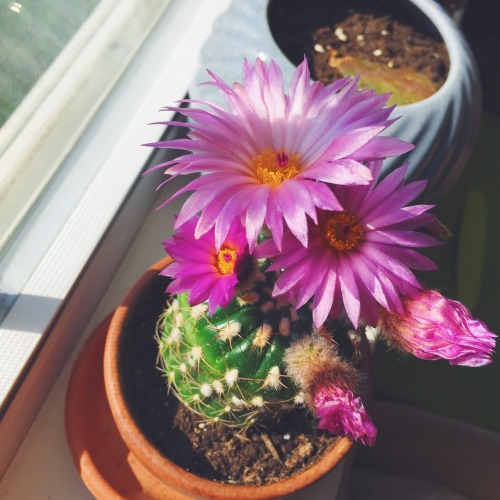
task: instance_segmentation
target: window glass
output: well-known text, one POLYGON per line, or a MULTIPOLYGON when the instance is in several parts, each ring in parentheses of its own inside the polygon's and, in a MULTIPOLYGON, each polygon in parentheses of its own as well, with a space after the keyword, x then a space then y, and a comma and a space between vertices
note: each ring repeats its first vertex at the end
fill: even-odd
POLYGON ((0 0, 0 126, 2 126, 83 22, 89 15, 100 0, 0 0))

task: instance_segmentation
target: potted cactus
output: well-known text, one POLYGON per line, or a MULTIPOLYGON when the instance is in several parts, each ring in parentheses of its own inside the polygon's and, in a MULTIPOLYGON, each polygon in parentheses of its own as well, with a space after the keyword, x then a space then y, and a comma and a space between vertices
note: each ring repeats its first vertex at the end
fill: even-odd
MULTIPOLYGON (((313 421, 305 410, 303 393, 285 375, 283 364, 284 348, 291 341, 275 334, 267 345, 253 349, 251 344, 263 330, 252 327, 271 312, 262 313, 258 302, 241 307, 235 300, 226 308, 218 308, 211 317, 205 307, 189 306, 187 295, 182 294, 170 299, 159 316, 141 320, 144 303, 156 302, 154 310, 161 311, 161 302, 154 297, 166 282, 158 273, 173 264, 169 256, 157 263, 136 283, 115 313, 107 331, 104 358, 104 380, 114 422, 133 460, 129 473, 147 498, 283 498, 305 489, 303 494, 321 498, 326 494, 336 496, 344 487, 351 460, 354 441, 352 437, 340 437, 308 424, 313 421), (154 378, 149 375, 157 358, 163 376, 154 378), (156 354, 151 353, 151 346, 143 348, 154 335, 156 321, 156 354), (242 324, 238 336, 228 333, 238 319, 242 324), (154 387, 143 387, 153 379, 154 387), (219 333, 213 329, 219 320, 219 333), (284 371, 278 375, 278 366, 284 371), (247 463, 248 454, 253 460, 247 463)), ((123 471, 108 466, 104 473, 85 478, 89 488, 98 498, 113 494, 130 495, 134 490, 123 476, 123 471)), ((360 426, 351 430, 363 441, 372 444, 375 431, 359 397, 353 398, 360 406, 360 426)), ((343 364, 360 383, 362 374, 368 374, 367 358, 358 358, 355 369, 337 357, 337 363, 343 364)), ((324 357, 332 355, 332 342, 325 339, 313 342, 311 355, 323 352, 324 357)), ((105 469, 107 463, 122 460, 123 455, 100 459, 99 469, 105 469)), ((367 356, 367 344, 361 341, 360 352, 367 356)), ((75 427, 87 419, 75 410, 79 417, 75 427)))
POLYGON ((257 424, 263 425, 299 404, 308 410, 319 428, 372 446, 377 432, 364 407, 361 377, 355 365, 357 348, 366 326, 379 327, 389 344, 428 359, 446 358, 457 364, 480 365, 489 362, 494 336, 459 305, 430 290, 424 290, 409 269, 430 270, 435 265, 414 249, 437 244, 434 217, 428 213, 430 205, 407 205, 425 189, 425 180, 404 184, 405 165, 383 180, 379 178, 384 158, 405 153, 413 147, 403 141, 379 134, 389 126, 392 107, 384 107, 389 96, 357 89, 357 80, 341 79, 328 86, 311 82, 305 60, 293 75, 288 96, 284 92, 280 67, 257 60, 256 64, 244 63, 242 84, 231 87, 211 73, 212 83, 225 99, 230 111, 209 105, 209 112, 196 106, 176 109, 191 121, 164 123, 192 128, 188 138, 158 143, 153 146, 190 150, 167 166, 170 176, 204 172, 171 198, 193 191, 176 218, 174 236, 163 244, 173 261, 161 272, 172 280, 166 290, 174 296, 158 321, 159 354, 167 388, 206 425, 228 425, 240 431, 257 424))
MULTIPOLYGON (((411 203, 425 190, 426 181, 405 182, 406 164, 381 179, 382 164, 387 157, 401 155, 414 147, 404 141, 381 134, 390 124, 394 106, 386 106, 389 95, 358 89, 358 79, 345 78, 326 85, 311 82, 307 60, 298 65, 286 94, 282 74, 277 63, 254 62, 244 61, 242 83, 231 86, 211 72, 211 84, 219 90, 226 103, 226 109, 207 102, 188 101, 190 105, 172 108, 190 119, 163 124, 190 128, 187 138, 157 142, 151 146, 184 150, 191 152, 159 166, 171 177, 202 172, 166 202, 191 191, 175 220, 173 237, 163 243, 169 259, 160 263, 135 286, 114 314, 107 337, 104 361, 105 386, 115 423, 133 458, 174 498, 280 498, 310 487, 324 489, 305 495, 335 495, 341 484, 338 476, 353 442, 374 446, 377 430, 369 415, 364 365, 365 328, 377 329, 389 345, 427 360, 446 359, 452 364, 479 366, 490 363, 496 337, 462 305, 424 287, 412 271, 434 270, 436 265, 419 250, 439 243, 440 226, 427 205, 411 203), (131 411, 123 374, 141 354, 136 347, 124 352, 123 330, 136 331, 142 342, 155 335, 165 392, 170 391, 198 435, 223 428, 241 442, 252 441, 256 428, 270 454, 276 453, 276 467, 293 452, 265 437, 270 425, 280 426, 293 411, 303 416, 314 436, 333 436, 322 453, 309 453, 299 470, 285 469, 281 477, 247 483, 243 478, 194 475, 195 457, 183 467, 161 452, 142 431, 135 413, 148 410, 148 404, 131 411), (168 300, 162 311, 147 306, 152 301, 145 294, 151 281, 163 278, 168 300), (130 323, 132 316, 148 316, 157 327, 147 331, 130 323), (324 484, 329 472, 333 473, 333 483, 324 484)), ((184 440, 171 448, 196 448, 194 456, 209 461, 214 454, 243 457, 243 448, 203 449, 184 440)), ((141 369, 133 374, 140 392, 146 392, 141 369)), ((253 460, 240 466, 247 474, 259 466, 253 460)))

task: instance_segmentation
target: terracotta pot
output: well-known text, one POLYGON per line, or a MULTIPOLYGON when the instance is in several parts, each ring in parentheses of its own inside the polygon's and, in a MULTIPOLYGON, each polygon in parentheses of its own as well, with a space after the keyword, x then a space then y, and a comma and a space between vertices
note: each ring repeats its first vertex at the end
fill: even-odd
MULTIPOLYGON (((142 476, 134 482, 141 482, 145 473, 149 473, 150 477, 161 490, 159 496, 153 491, 153 487, 142 486, 144 497, 138 496, 136 498, 170 498, 256 499, 281 498, 291 496, 298 492, 304 493, 304 498, 335 498, 341 486, 344 473, 348 467, 348 455, 354 445, 346 438, 342 438, 315 464, 303 472, 284 481, 262 486, 242 486, 216 483, 192 474, 166 458, 148 439, 143 433, 132 415, 122 388, 120 369, 120 348, 123 326, 129 319, 138 300, 158 274, 170 261, 167 257, 150 268, 131 289, 122 303, 115 311, 108 328, 104 353, 104 378, 107 397, 113 420, 127 450, 128 475, 138 470, 142 476)), ((90 485, 91 490, 102 489, 102 485, 90 485)), ((77 415, 81 424, 85 417, 77 415)), ((76 461, 78 462, 78 453, 73 452, 76 461)), ((73 417, 79 412, 73 409, 73 417)), ((136 496, 139 488, 136 483, 136 496)), ((80 409, 85 406, 80 402, 80 409)), ((84 380, 80 385, 86 385, 84 380)), ((73 400, 77 397, 71 396, 73 400)))
MULTIPOLYGON (((409 179, 430 179, 424 196, 426 201, 434 201, 446 193, 461 173, 470 155, 479 127, 481 104, 481 89, 477 68, 467 41, 456 24, 434 0, 392 0, 396 4, 432 31, 440 35, 448 50, 450 62, 450 69, 445 83, 435 94, 421 101, 397 107, 393 115, 402 117, 385 132, 416 145, 414 150, 401 157, 389 158, 384 162, 383 173, 387 173, 407 161, 411 162, 408 174, 409 179)), ((285 85, 290 82, 295 66, 281 49, 270 28, 268 18, 273 7, 273 0, 233 0, 228 8, 215 22, 212 34, 205 44, 200 57, 199 69, 189 93, 191 98, 213 102, 225 106, 216 89, 210 86, 196 84, 207 81, 206 67, 230 84, 241 81, 242 62, 245 57, 252 62, 258 57, 266 61, 275 60, 283 70, 285 85)), ((333 10, 338 0, 316 0, 312 2, 300 2, 300 9, 308 10, 312 3, 321 4, 333 10)), ((290 23, 290 32, 295 33, 301 13, 298 9, 290 7, 290 13, 295 19, 290 23)), ((383 5, 390 5, 390 0, 383 0, 383 5)))

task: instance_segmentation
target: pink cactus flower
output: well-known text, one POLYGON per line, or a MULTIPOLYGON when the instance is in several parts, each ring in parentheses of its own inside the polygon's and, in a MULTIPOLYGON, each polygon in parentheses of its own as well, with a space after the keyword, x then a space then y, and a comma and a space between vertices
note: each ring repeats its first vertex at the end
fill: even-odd
POLYGON ((185 192, 192 192, 180 213, 175 226, 177 229, 200 213, 195 232, 197 238, 214 228, 216 249, 220 249, 233 221, 240 220, 245 228, 251 253, 264 223, 272 233, 278 248, 282 246, 284 223, 303 246, 307 245, 308 231, 307 216, 317 223, 317 209, 342 211, 341 205, 328 185, 367 185, 372 179, 372 172, 365 165, 366 161, 385 158, 409 151, 414 146, 398 139, 380 135, 395 119, 388 119, 394 107, 384 107, 390 94, 379 95, 371 90, 358 90, 358 80, 342 79, 326 86, 319 82, 312 83, 306 60, 298 66, 285 94, 282 71, 274 61, 267 65, 258 58, 254 66, 246 60, 243 66, 243 82, 232 87, 210 72, 213 86, 219 90, 229 110, 204 102, 189 101, 190 107, 168 108, 187 116, 188 122, 165 122, 161 123, 191 128, 188 139, 165 140, 149 146, 187 150, 192 152, 152 169, 168 167, 165 173, 172 176, 200 173, 204 174, 173 195, 166 203, 185 192))
POLYGON ((438 244, 437 240, 429 235, 415 230, 428 224, 434 217, 426 212, 431 207, 427 205, 405 206, 421 193, 427 181, 404 183, 404 176, 408 167, 401 167, 377 183, 382 161, 369 163, 375 180, 365 186, 333 186, 332 191, 345 209, 341 211, 320 211, 317 224, 309 223, 308 247, 304 247, 289 232, 285 233, 283 248, 281 253, 272 240, 264 241, 256 250, 255 256, 271 258, 273 263, 269 270, 285 269, 277 280, 273 293, 277 296, 291 292, 297 297, 297 307, 301 307, 312 298, 314 324, 318 329, 330 315, 338 317, 345 312, 356 328, 360 321, 376 327, 378 320, 380 305, 388 311, 403 312, 401 297, 420 288, 420 284, 410 269, 427 270, 436 269, 434 263, 413 249, 438 244))
POLYGON ((189 305, 196 305, 208 300, 209 304, 209 313, 213 314, 218 306, 226 307, 234 296, 236 287, 239 281, 239 274, 245 269, 249 259, 248 248, 244 230, 238 220, 233 222, 219 250, 216 249, 213 229, 197 239, 194 234, 198 218, 194 218, 183 225, 174 233, 172 239, 163 243, 166 251, 175 261, 164 269, 161 274, 174 278, 167 289, 167 293, 179 293, 189 291, 189 305))

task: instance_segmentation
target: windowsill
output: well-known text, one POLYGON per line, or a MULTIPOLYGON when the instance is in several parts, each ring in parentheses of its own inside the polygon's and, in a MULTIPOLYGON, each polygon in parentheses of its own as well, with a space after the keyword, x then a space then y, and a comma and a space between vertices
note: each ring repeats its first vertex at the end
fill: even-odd
MULTIPOLYGON (((81 500, 93 498, 85 486, 75 466, 69 450, 65 435, 64 410, 67 385, 76 359, 86 340, 96 326, 117 306, 132 283, 153 263, 165 254, 160 242, 170 235, 172 215, 180 208, 180 203, 175 202, 172 206, 160 211, 153 210, 143 223, 126 255, 122 260, 110 284, 95 310, 88 320, 76 347, 73 351, 62 370, 8 470, 2 480, 0 490, 0 497, 7 493, 14 498, 31 498, 33 485, 37 484, 37 496, 41 498, 77 498, 81 500), (41 460, 47 453, 50 449, 50 457, 41 460), (29 477, 30 481, 20 481, 24 477, 29 477)), ((109 250, 102 250, 108 252, 121 243, 119 231, 114 230, 107 238, 106 246, 109 250)), ((88 269, 89 278, 82 280, 79 287, 89 287, 100 267, 94 265, 94 270, 88 269)), ((164 200, 164 190, 154 201, 164 200)), ((128 223, 126 218, 120 223, 128 223)))

